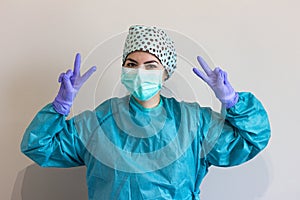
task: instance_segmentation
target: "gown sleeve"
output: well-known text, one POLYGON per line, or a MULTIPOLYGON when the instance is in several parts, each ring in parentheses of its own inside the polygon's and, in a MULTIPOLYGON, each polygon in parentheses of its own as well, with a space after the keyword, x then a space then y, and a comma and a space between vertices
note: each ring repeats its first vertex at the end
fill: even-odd
POLYGON ((270 138, 270 125, 266 111, 261 103, 253 94, 244 92, 245 93, 239 93, 239 100, 235 106, 227 109, 224 117, 215 113, 209 109, 204 109, 201 116, 203 122, 202 129, 204 131, 202 149, 202 156, 205 157, 209 165, 222 166, 222 167, 239 165, 249 160, 255 156, 266 147, 270 138))
POLYGON ((83 160, 81 155, 80 157, 80 152, 82 148, 82 145, 79 139, 74 123, 74 119, 66 120, 65 116, 58 113, 54 110, 52 104, 48 104, 42 109, 38 112, 26 130, 23 137, 21 144, 21 151, 31 159, 39 165, 43 167, 72 167, 84 165, 83 160))

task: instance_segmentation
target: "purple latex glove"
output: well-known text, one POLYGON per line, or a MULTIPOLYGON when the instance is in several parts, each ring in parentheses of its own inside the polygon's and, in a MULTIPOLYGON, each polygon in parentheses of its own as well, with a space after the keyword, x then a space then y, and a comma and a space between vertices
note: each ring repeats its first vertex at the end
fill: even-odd
POLYGON ((59 113, 64 115, 68 115, 69 113, 75 97, 80 88, 91 75, 96 71, 96 67, 94 66, 89 69, 86 73, 81 76, 80 73, 81 57, 79 53, 77 53, 76 56, 74 64, 74 70, 69 69, 66 73, 61 73, 58 80, 61 84, 59 91, 56 97, 53 102, 53 106, 55 110, 59 113))
POLYGON ((238 99, 238 93, 235 92, 233 88, 229 82, 227 78, 227 73, 218 67, 213 70, 209 67, 202 57, 198 56, 197 59, 199 63, 205 72, 206 74, 202 72, 197 68, 193 68, 194 73, 198 76, 209 85, 214 92, 216 96, 222 103, 227 108, 229 108, 233 106, 237 103, 238 99))

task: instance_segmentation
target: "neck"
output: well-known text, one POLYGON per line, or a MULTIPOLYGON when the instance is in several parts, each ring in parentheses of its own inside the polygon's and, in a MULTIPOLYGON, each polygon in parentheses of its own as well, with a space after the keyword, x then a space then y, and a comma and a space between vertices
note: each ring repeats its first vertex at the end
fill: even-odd
POLYGON ((139 104, 145 108, 153 108, 157 106, 160 102, 160 92, 157 93, 157 94, 150 99, 146 101, 142 101, 138 99, 135 98, 135 99, 139 104))

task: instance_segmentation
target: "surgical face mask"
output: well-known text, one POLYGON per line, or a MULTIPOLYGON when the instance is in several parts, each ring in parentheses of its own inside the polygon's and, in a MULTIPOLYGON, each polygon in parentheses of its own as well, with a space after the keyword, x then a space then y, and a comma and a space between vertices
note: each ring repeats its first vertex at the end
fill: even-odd
POLYGON ((150 99, 157 94, 160 90, 162 86, 162 79, 164 70, 147 70, 140 68, 130 68, 122 67, 122 70, 121 81, 123 84, 132 95, 139 100, 144 101, 146 101, 150 99))

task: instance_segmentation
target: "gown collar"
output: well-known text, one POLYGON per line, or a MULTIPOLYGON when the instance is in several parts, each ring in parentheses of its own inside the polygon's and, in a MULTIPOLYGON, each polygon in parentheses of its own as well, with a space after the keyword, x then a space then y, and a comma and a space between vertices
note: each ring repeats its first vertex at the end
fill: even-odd
POLYGON ((158 105, 152 108, 146 108, 139 104, 136 100, 131 94, 129 98, 130 98, 130 99, 129 103, 131 107, 136 108, 141 111, 143 112, 147 112, 158 111, 160 110, 163 104, 162 97, 161 95, 160 97, 160 101, 158 105))

